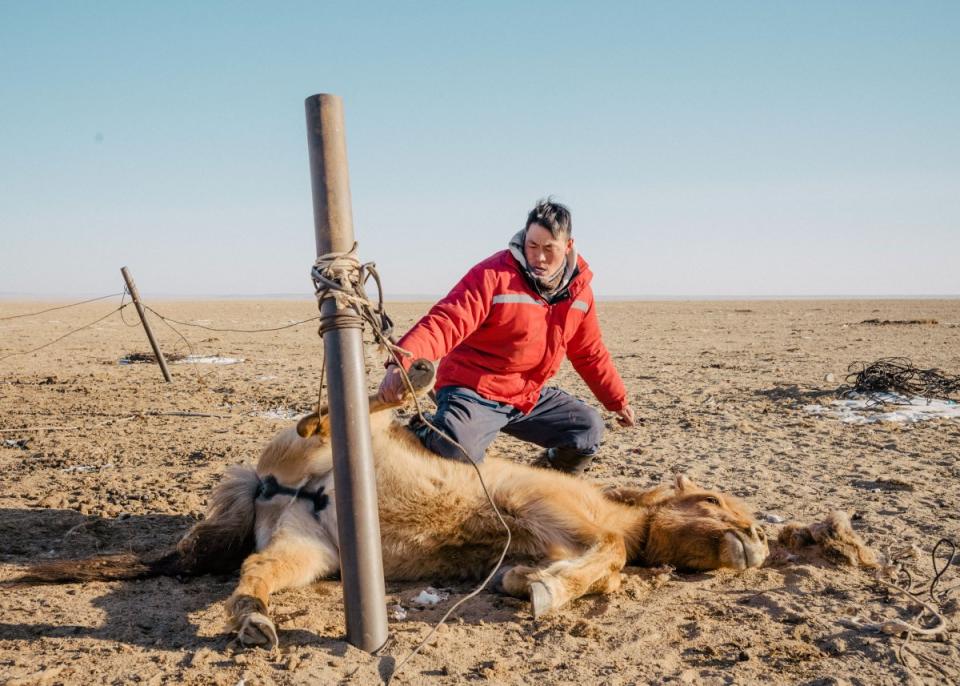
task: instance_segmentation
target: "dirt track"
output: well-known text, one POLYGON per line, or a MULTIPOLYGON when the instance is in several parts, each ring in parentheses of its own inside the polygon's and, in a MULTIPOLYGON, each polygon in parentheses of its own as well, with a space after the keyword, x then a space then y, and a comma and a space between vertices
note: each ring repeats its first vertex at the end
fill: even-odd
MULTIPOLYGON (((960 420, 852 425, 804 412, 804 404, 829 402, 850 362, 904 354, 924 366, 960 373, 960 300, 944 301, 816 301, 600 303, 605 336, 644 423, 632 431, 611 428, 592 480, 644 486, 658 484, 674 471, 745 498, 759 514, 812 522, 835 508, 854 513, 854 527, 877 552, 918 549, 907 564, 918 582, 931 576, 930 549, 942 536, 960 542, 960 420), (921 322, 895 326, 860 324, 867 319, 921 322)), ((118 365, 124 355, 148 350, 143 331, 115 315, 38 353, 0 359, 0 426, 5 447, 0 447, 0 581, 30 560, 164 547, 203 512, 206 495, 228 464, 253 461, 268 437, 316 400, 321 348, 313 323, 267 334, 218 333, 179 326, 199 354, 244 358, 231 366, 173 365, 175 384, 165 384, 152 364, 118 365)), ((488 594, 473 599, 397 677, 393 683, 741 683, 868 684, 960 681, 960 658, 954 633, 945 641, 912 640, 897 659, 903 640, 854 629, 850 620, 913 619, 916 609, 890 597, 862 570, 795 563, 746 572, 689 575, 630 567, 622 590, 612 597, 581 599, 560 615, 534 623, 524 602, 488 594)), ((225 684, 373 683, 418 642, 451 602, 472 588, 467 584, 451 586, 451 600, 421 611, 409 599, 442 580, 387 585, 388 601, 406 607, 406 619, 390 621, 393 641, 379 661, 344 644, 340 586, 332 581, 277 595, 273 609, 280 628, 280 654, 234 651, 223 627, 222 602, 231 591, 235 576, 3 589, 0 598, 0 684, 225 684)), ((266 328, 315 315, 313 302, 154 302, 155 309, 173 318, 224 328, 266 328)), ((0 323, 0 356, 34 347, 107 313, 117 304, 98 303, 0 323)), ((516 460, 530 460, 536 449, 500 438, 493 449, 516 460)), ((403 331, 427 306, 395 304, 389 309, 403 331)), ((555 381, 583 398, 590 393, 568 366, 555 381)), ((0 317, 38 310, 51 304, 0 302, 0 317)), ((165 349, 189 353, 175 333, 157 324, 165 349)), ((953 626, 960 620, 960 588, 942 606, 953 626)), ((942 580, 942 588, 960 584, 953 568, 942 580)), ((780 525, 765 524, 774 538, 780 525)))

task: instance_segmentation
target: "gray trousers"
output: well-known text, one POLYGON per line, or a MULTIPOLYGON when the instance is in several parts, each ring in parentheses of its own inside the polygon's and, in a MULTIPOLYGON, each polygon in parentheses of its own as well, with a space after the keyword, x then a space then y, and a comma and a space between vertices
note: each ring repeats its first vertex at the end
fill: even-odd
MULTIPOLYGON (((513 406, 484 398, 469 388, 449 386, 440 389, 437 393, 438 410, 430 420, 438 428, 452 437, 464 447, 470 460, 477 463, 483 460, 486 449, 500 431, 545 448, 563 448, 573 450, 582 455, 593 455, 598 448, 604 431, 604 423, 599 413, 584 402, 557 388, 548 387, 543 389, 537 405, 527 414, 523 414, 513 406)), ((431 451, 441 456, 467 462, 461 450, 427 426, 419 426, 414 429, 423 444, 431 451)))

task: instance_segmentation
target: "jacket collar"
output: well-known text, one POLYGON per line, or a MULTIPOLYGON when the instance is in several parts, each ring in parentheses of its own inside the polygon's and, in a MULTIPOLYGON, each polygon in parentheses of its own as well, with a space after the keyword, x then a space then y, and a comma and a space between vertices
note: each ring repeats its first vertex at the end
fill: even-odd
POLYGON ((591 280, 592 276, 585 261, 578 254, 575 247, 567 255, 563 273, 557 288, 548 295, 543 292, 527 264, 524 252, 525 229, 517 232, 508 243, 509 251, 518 264, 521 272, 534 292, 539 295, 550 304, 561 301, 569 297, 575 296, 591 280))

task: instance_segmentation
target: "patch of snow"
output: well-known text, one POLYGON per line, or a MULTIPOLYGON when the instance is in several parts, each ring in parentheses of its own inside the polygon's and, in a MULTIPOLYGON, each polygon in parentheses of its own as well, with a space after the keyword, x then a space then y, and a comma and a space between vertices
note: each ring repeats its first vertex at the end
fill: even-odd
POLYGON ((960 418, 960 405, 954 401, 903 396, 891 393, 878 393, 876 394, 857 394, 845 399, 838 399, 825 406, 817 404, 807 405, 802 408, 811 414, 836 418, 841 422, 860 425, 881 422, 911 423, 925 420, 947 418, 960 418))
POLYGON ((298 417, 302 413, 290 408, 272 408, 264 412, 256 413, 255 416, 276 420, 288 420, 298 417))
POLYGON ((84 473, 100 471, 106 469, 112 468, 114 464, 110 463, 102 465, 77 465, 64 467, 61 471, 68 473, 84 473))
POLYGON ((449 598, 449 593, 432 587, 427 587, 417 596, 411 599, 412 603, 423 606, 431 606, 436 604, 449 598))
POLYGON ((226 365, 238 364, 243 362, 244 358, 236 358, 217 356, 189 355, 173 363, 178 364, 203 364, 226 365))

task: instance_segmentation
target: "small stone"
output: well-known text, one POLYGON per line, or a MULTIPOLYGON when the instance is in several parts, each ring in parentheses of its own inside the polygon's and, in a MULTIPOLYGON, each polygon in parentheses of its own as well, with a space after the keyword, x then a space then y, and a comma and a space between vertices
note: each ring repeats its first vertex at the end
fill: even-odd
POLYGON ((747 650, 741 650, 736 657, 739 662, 745 662, 750 660, 751 656, 747 650))
POLYGON ((835 381, 835 376, 833 373, 829 373, 824 376, 824 381, 828 383, 834 383, 835 381))
POLYGON ((65 508, 68 503, 66 497, 58 492, 45 497, 38 503, 43 507, 52 509, 65 508))
POLYGON ((840 655, 846 653, 848 648, 847 643, 843 638, 833 638, 826 641, 823 645, 825 651, 833 655, 840 655))

